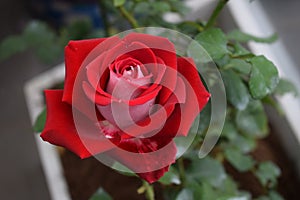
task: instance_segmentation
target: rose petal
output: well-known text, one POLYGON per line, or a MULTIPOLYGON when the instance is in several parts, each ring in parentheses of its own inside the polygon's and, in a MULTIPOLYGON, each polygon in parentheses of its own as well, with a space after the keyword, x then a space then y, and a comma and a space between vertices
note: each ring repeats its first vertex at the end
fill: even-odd
POLYGON ((144 44, 152 50, 156 56, 160 58, 166 66, 167 68, 174 69, 172 70, 168 70, 165 74, 164 72, 163 81, 168 84, 168 88, 163 87, 162 90, 161 94, 163 94, 163 96, 158 96, 159 102, 163 105, 167 100, 172 91, 175 89, 176 83, 176 74, 172 73, 173 70, 177 71, 177 60, 176 51, 174 45, 167 38, 145 34, 139 33, 131 33, 125 37, 124 40, 125 40, 129 43, 134 41, 138 41, 144 44), (171 72, 170 74, 167 72, 171 72))
POLYGON ((137 41, 145 45, 153 51, 156 56, 162 58, 165 64, 169 67, 171 67, 175 69, 177 68, 176 51, 174 45, 166 38, 147 34, 137 33, 129 33, 123 40, 127 42, 128 43, 132 43, 137 41))
POLYGON ((152 77, 153 76, 149 75, 146 77, 135 79, 129 79, 125 77, 117 77, 117 76, 114 72, 110 71, 110 77, 109 81, 107 85, 106 91, 110 94, 116 98, 124 100, 128 100, 133 99, 140 95, 143 91, 147 89, 149 84, 151 83, 151 79, 152 77))
POLYGON ((169 119, 173 112, 176 104, 183 103, 186 101, 186 91, 185 86, 183 81, 179 76, 177 87, 172 95, 165 104, 154 112, 154 110, 149 117, 145 118, 137 123, 123 129, 123 132, 132 136, 139 137, 142 135, 146 137, 157 134, 157 138, 162 136, 166 138, 171 138, 175 136, 178 130, 181 119, 180 108, 175 114, 179 116, 174 120, 174 116, 169 119))
POLYGON ((110 149, 114 146, 108 139, 106 139, 97 126, 87 118, 81 114, 80 119, 80 123, 75 126, 72 112, 72 108, 69 104, 62 102, 63 92, 62 90, 48 90, 45 91, 47 107, 47 118, 44 130, 41 134, 42 139, 56 145, 64 147, 70 150, 82 158, 86 158, 94 154, 106 151, 110 149), (78 127, 85 127, 84 129, 80 128, 80 132, 78 132, 78 127))
POLYGON ((125 45, 125 49, 126 49, 125 53, 119 54, 117 60, 123 60, 129 57, 137 60, 143 64, 153 64, 155 65, 157 63, 155 54, 153 53, 152 49, 143 43, 137 41, 129 42, 126 40, 126 36, 123 40, 125 45))
POLYGON ((146 139, 140 139, 137 141, 131 140, 123 141, 119 144, 122 149, 114 149, 108 152, 108 154, 136 173, 142 178, 150 183, 155 182, 167 172, 170 165, 175 162, 176 154, 177 150, 174 142, 169 140, 167 142, 162 140, 161 141, 146 139))
POLYGON ((70 41, 68 45, 66 46, 65 51, 65 55, 66 73, 64 87, 64 94, 63 99, 64 101, 69 103, 70 104, 72 103, 72 99, 73 89, 74 83, 77 76, 77 74, 83 62, 86 58, 88 54, 90 54, 91 50, 101 43, 106 39, 99 39, 82 40, 78 41, 70 41))
MULTIPOLYGON (((184 115, 181 120, 180 125, 179 135, 183 135, 186 136, 194 120, 199 113, 207 103, 210 97, 210 95, 202 83, 195 65, 192 59, 184 58, 178 58, 178 71, 182 77, 185 83, 186 89, 186 96, 187 96, 185 104, 181 104, 182 108, 181 108, 184 115)), ((177 115, 176 111, 173 115, 177 115)), ((178 116, 179 118, 179 113, 178 116)))

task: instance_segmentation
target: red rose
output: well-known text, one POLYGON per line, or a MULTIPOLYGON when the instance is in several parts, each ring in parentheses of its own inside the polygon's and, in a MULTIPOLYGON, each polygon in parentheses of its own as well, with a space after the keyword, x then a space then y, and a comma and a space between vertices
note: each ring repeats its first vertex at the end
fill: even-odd
POLYGON ((142 178, 150 182, 158 180, 175 160, 176 148, 172 139, 176 136, 186 136, 195 118, 207 102, 210 96, 202 84, 192 59, 177 57, 174 46, 167 38, 137 33, 130 33, 122 39, 117 37, 76 41, 71 41, 65 49, 66 69, 65 86, 64 90, 45 90, 47 106, 47 121, 41 137, 48 142, 67 148, 83 158, 102 153, 122 163, 135 172, 142 178))

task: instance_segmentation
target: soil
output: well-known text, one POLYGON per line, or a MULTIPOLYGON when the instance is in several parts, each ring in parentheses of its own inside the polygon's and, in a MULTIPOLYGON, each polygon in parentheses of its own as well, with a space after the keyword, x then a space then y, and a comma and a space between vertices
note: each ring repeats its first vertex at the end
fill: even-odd
MULTIPOLYGON (((114 200, 122 200, 126 199, 135 200, 144 200, 145 198, 143 194, 141 195, 137 194, 137 189, 141 186, 142 182, 136 177, 130 177, 122 175, 99 162, 99 161, 92 157, 84 160, 82 160, 72 153, 64 149, 61 154, 61 158, 68 186, 73 200, 86 200, 101 186, 112 196, 114 200)), ((271 160, 277 164, 281 168, 282 174, 279 180, 278 187, 278 192, 287 200, 298 200, 299 198, 298 192, 300 183, 299 180, 295 176, 296 172, 291 163, 288 159, 276 135, 271 133, 269 136, 264 139, 258 141, 258 145, 256 150, 252 154, 258 161, 271 160)), ((260 185, 257 179, 250 172, 244 173, 240 173, 227 163, 225 163, 226 170, 239 184, 240 188, 251 192, 254 198, 266 193, 260 185)), ((160 200, 163 199, 162 190, 159 184, 155 184, 156 199, 160 200)))
MULTIPOLYGON (((137 189, 142 185, 142 181, 136 177, 125 176, 110 168, 103 164, 99 161, 93 157, 86 159, 82 160, 77 156, 71 152, 67 150, 63 150, 61 153, 61 158, 65 176, 67 181, 72 200, 87 200, 101 187, 106 191, 112 196, 114 200, 122 200, 126 199, 135 200, 145 200, 144 194, 141 195, 137 194, 137 189)), ((162 194, 160 189, 158 189, 159 185, 155 183, 156 191, 156 196, 158 200, 163 199, 162 194)))

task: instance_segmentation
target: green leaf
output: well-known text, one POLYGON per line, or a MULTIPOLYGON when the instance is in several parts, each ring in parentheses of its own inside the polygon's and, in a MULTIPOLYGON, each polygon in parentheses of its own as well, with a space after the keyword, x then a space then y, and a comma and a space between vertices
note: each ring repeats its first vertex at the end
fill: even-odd
POLYGON ((211 105, 210 100, 205 107, 203 109, 200 114, 200 117, 198 129, 198 134, 203 135, 207 129, 210 123, 211 115, 211 105))
POLYGON ((277 69, 272 62, 268 60, 263 56, 258 56, 253 58, 249 61, 252 63, 252 69, 249 82, 249 86, 252 97, 256 99, 260 99, 273 92, 275 89, 279 81, 278 73, 277 69))
POLYGON ((249 196, 245 195, 241 195, 239 196, 224 197, 218 198, 215 200, 250 200, 249 196))
POLYGON ((22 37, 23 37, 24 41, 29 45, 27 46, 33 47, 34 50, 37 56, 43 61, 47 63, 50 63, 63 56, 64 43, 60 43, 59 40, 58 36, 56 34, 46 23, 38 21, 31 21, 25 29, 22 37))
POLYGON ((269 192, 268 196, 262 196, 254 200, 284 200, 284 199, 280 194, 275 191, 273 191, 273 190, 269 192))
POLYGON ((183 189, 183 191, 182 189, 176 198, 176 200, 194 200, 193 193, 191 190, 187 189, 183 189))
POLYGON ((270 199, 271 200, 284 200, 284 199, 280 194, 275 191, 270 191, 269 195, 270 199))
POLYGON ((188 45, 187 54, 188 56, 194 59, 194 60, 197 64, 200 63, 206 63, 212 61, 212 59, 204 47, 199 44, 198 42, 194 41, 193 40, 189 46, 188 45))
POLYGON ((249 103, 249 95, 247 87, 245 85, 241 79, 234 71, 230 70, 222 70, 221 73, 225 86, 226 91, 226 95, 229 102, 236 108, 240 110, 242 110, 246 108, 248 103, 249 103))
POLYGON ((269 188, 273 188, 276 186, 277 182, 277 178, 280 176, 281 172, 278 166, 274 164, 274 163, 270 161, 266 161, 259 164, 258 168, 255 173, 256 176, 259 180, 261 184, 265 187, 269 188))
POLYGON ((115 7, 118 7, 124 5, 124 4, 126 0, 113 0, 113 3, 115 7))
POLYGON ((171 10, 174 12, 178 12, 180 14, 184 16, 190 11, 190 8, 187 7, 185 3, 186 2, 175 0, 170 0, 169 2, 171 6, 171 10))
POLYGON ((62 48, 54 43, 50 43, 52 44, 45 44, 42 46, 36 48, 36 54, 40 60, 46 63, 50 63, 54 61, 60 57, 63 57, 63 48, 62 48))
POLYGON ((212 186, 206 182, 202 182, 201 187, 201 198, 199 199, 208 200, 216 200, 218 196, 218 195, 212 186))
POLYGON ((255 162, 251 156, 247 155, 245 155, 240 152, 236 149, 230 149, 230 148, 225 150, 225 156, 227 160, 228 160, 230 164, 240 172, 244 172, 248 171, 254 167, 255 162))
POLYGON ((247 153, 253 150, 256 146, 256 142, 254 138, 244 136, 238 132, 234 124, 228 120, 226 120, 222 132, 222 136, 228 139, 230 141, 226 142, 223 142, 221 145, 223 149, 232 148, 236 149, 240 152, 243 153, 247 153))
POLYGON ((162 190, 163 194, 163 199, 166 200, 172 200, 176 199, 176 198, 181 190, 179 189, 181 188, 169 187, 164 187, 163 192, 162 190))
POLYGON ((246 75, 249 75, 251 71, 252 66, 244 60, 240 59, 231 59, 228 64, 224 66, 225 69, 229 69, 227 68, 234 69, 236 71, 246 75))
POLYGON ((137 3, 134 9, 134 12, 137 14, 143 14, 141 15, 145 14, 147 15, 149 14, 148 11, 151 10, 151 4, 147 2, 141 2, 137 3))
POLYGON ((220 188, 223 194, 226 194, 232 196, 232 195, 236 195, 237 191, 238 191, 238 187, 236 182, 230 177, 228 176, 225 180, 223 184, 222 188, 220 188))
POLYGON ((228 69, 224 67, 229 63, 231 59, 229 55, 225 54, 227 55, 224 56, 220 59, 215 59, 214 61, 216 65, 220 68, 226 69, 228 69))
POLYGON ((183 33, 191 36, 195 35, 199 33, 199 28, 203 28, 196 22, 192 21, 184 21, 182 22, 178 24, 177 23, 177 28, 183 33))
POLYGON ((71 23, 71 24, 67 26, 65 30, 67 33, 68 40, 75 40, 86 39, 87 36, 91 33, 92 33, 93 26, 91 21, 89 20, 77 20, 71 23))
POLYGON ((154 12, 158 13, 159 14, 160 14, 170 11, 171 9, 170 5, 166 2, 156 1, 151 4, 154 12))
POLYGON ((99 188, 94 195, 90 198, 88 199, 91 200, 112 200, 112 198, 107 192, 102 189, 104 188, 99 188))
POLYGON ((186 169, 186 173, 187 179, 191 180, 206 181, 215 187, 221 187, 223 183, 226 178, 226 174, 222 164, 218 161, 210 157, 206 157, 202 159, 197 158, 199 157, 194 157, 190 166, 186 169))
POLYGON ((222 132, 221 136, 222 136, 226 138, 231 141, 232 140, 234 140, 238 135, 239 134, 234 125, 230 120, 226 120, 224 126, 222 130, 222 132))
POLYGON ((263 106, 260 101, 252 101, 250 102, 249 102, 248 106, 245 110, 239 111, 237 113, 235 121, 238 129, 250 137, 257 138, 261 138, 267 135, 268 131, 267 117, 264 111, 263 106))
POLYGON ((34 131, 38 133, 41 132, 42 132, 42 129, 43 131, 45 125, 47 112, 46 113, 46 108, 44 108, 40 114, 38 116, 33 127, 34 131))
POLYGON ((24 31, 24 39, 28 45, 32 46, 33 47, 38 47, 42 46, 46 43, 47 44, 52 44, 54 41, 56 37, 56 36, 53 30, 51 30, 49 26, 45 23, 40 21, 31 21, 27 26, 24 31))
POLYGON ((293 83, 288 80, 284 79, 280 79, 278 84, 274 92, 276 94, 282 96, 289 93, 293 94, 295 97, 299 95, 299 93, 297 89, 293 83))
POLYGON ((237 42, 236 42, 233 47, 234 48, 234 52, 233 55, 236 56, 242 56, 251 54, 251 52, 249 51, 239 43, 237 42))
POLYGON ((170 167, 169 171, 165 173, 163 177, 159 179, 159 182, 165 185, 175 184, 177 185, 181 184, 181 181, 179 175, 177 171, 174 167, 170 166, 170 167))
MULTIPOLYGON (((227 40, 225 34, 220 30, 222 29, 215 28, 211 28, 198 34, 195 38, 196 41, 200 44, 201 44, 204 49, 205 49, 212 59, 219 59, 223 57, 224 55, 228 53, 227 44, 227 40)), ((207 62, 210 60, 204 60, 207 62)))
POLYGON ((1 41, 0 48, 0 61, 3 60, 7 59, 11 56, 17 53, 24 51, 28 46, 26 42, 24 40, 22 36, 10 36, 1 41))
POLYGON ((230 142, 231 146, 237 149, 241 152, 244 153, 248 153, 255 149, 256 147, 256 140, 252 137, 247 137, 240 134, 235 138, 235 139, 230 142))
POLYGON ((126 176, 137 176, 135 173, 124 165, 116 161, 116 162, 113 163, 112 168, 116 170, 117 172, 126 176))
POLYGON ((234 30, 229 33, 228 32, 227 38, 230 40, 234 40, 240 42, 244 42, 253 41, 261 43, 270 43, 275 42, 278 38, 276 34, 274 34, 268 37, 262 38, 264 37, 257 37, 243 32, 239 30, 234 30))

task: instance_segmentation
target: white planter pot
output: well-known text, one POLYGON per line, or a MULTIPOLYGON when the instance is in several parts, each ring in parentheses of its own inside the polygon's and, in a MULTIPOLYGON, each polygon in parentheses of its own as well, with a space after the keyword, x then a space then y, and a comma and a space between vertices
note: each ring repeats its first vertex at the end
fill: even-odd
MULTIPOLYGON (((69 200, 71 199, 63 173, 60 159, 56 147, 46 142, 42 141, 37 133, 36 140, 47 182, 52 200, 69 200)), ((233 0, 229 4, 229 9, 239 28, 246 32, 261 36, 267 36, 274 32, 273 28, 265 15, 259 2, 255 1, 250 4, 249 1, 233 0)), ((281 138, 291 138, 288 140, 283 140, 283 142, 287 148, 289 154, 297 164, 299 171, 300 169, 299 147, 300 139, 300 126, 297 125, 300 121, 300 100, 289 96, 278 99, 282 106, 286 114, 287 124, 282 126, 282 120, 277 117, 271 116, 270 120, 275 124, 275 128, 286 135, 282 136, 278 136, 281 138), (292 134, 288 137, 287 137, 286 133, 292 134), (293 138, 297 139, 293 141, 289 141, 293 138), (292 130, 292 131, 287 132, 287 129, 292 130)), ((33 124, 36 118, 43 108, 44 106, 42 90, 50 87, 64 79, 64 64, 61 64, 50 70, 45 72, 30 80, 25 85, 24 90, 28 108, 32 123, 33 124)), ((254 53, 259 54, 264 54, 278 66, 281 76, 287 77, 296 84, 300 92, 300 78, 296 71, 295 66, 287 54, 280 40, 273 45, 263 45, 255 43, 250 43, 249 46, 254 53)), ((207 0, 197 4, 189 3, 194 6, 195 14, 193 13, 189 16, 199 16, 196 13, 201 13, 201 7, 205 10, 208 8, 212 9, 216 1, 207 0), (195 5, 201 6, 195 9, 195 5)), ((189 2, 199 2, 201 1, 189 0, 189 2)))
MULTIPOLYGON (((35 137, 39 153, 43 168, 51 199, 56 200, 71 200, 71 199, 63 173, 61 161, 57 150, 55 146, 43 141, 37 133, 35 137)), ((40 112, 42 111, 45 105, 44 104, 43 89, 49 88, 55 84, 64 80, 65 71, 64 70, 64 63, 41 74, 26 82, 24 89, 25 96, 32 124, 34 124, 35 121, 40 112)))

